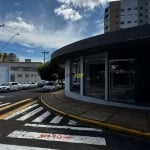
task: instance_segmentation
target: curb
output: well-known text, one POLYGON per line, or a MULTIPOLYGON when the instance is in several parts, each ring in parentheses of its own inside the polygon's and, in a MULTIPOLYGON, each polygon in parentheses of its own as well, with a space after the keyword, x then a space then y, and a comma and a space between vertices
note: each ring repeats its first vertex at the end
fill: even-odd
POLYGON ((143 137, 145 138, 149 138, 150 140, 150 132, 142 132, 142 131, 129 128, 128 128, 121 126, 107 123, 91 119, 89 119, 75 115, 67 113, 64 112, 56 108, 49 105, 43 100, 43 96, 41 96, 41 102, 49 109, 61 115, 68 117, 72 119, 79 120, 77 121, 82 122, 97 126, 98 127, 99 127, 112 130, 115 131, 124 133, 129 134, 135 136, 143 137))

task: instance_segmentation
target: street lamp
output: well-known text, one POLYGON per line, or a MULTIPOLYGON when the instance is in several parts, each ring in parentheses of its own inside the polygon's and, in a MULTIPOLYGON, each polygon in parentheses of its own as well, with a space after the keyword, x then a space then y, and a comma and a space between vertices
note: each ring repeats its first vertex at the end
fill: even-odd
POLYGON ((0 24, 0 27, 4 27, 4 24, 0 24))
POLYGON ((17 33, 15 34, 9 39, 5 45, 1 47, 1 50, 3 50, 10 42, 16 35, 20 35, 21 34, 17 33))

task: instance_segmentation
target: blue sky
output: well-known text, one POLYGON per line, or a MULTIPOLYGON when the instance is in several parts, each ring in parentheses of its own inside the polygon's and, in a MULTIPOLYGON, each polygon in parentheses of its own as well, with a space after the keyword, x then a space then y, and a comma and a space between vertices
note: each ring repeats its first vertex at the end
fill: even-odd
POLYGON ((43 61, 43 56, 42 51, 48 51, 50 56, 47 56, 47 60, 49 59, 51 54, 56 50, 66 45, 82 39, 97 35, 103 33, 103 20, 104 10, 109 0, 0 0, 0 25, 4 24, 4 27, 0 27, 0 52, 7 53, 15 53, 19 57, 20 61, 24 61, 25 58, 32 59, 32 61, 43 61), (16 34, 19 33, 19 35, 16 34))

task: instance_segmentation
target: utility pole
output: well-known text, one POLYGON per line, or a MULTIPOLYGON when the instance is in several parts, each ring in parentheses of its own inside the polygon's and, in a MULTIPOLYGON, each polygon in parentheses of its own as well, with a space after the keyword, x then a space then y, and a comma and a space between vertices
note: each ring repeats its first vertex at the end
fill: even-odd
POLYGON ((49 53, 48 51, 43 51, 42 53, 44 57, 44 65, 46 60, 46 55, 50 54, 49 53))

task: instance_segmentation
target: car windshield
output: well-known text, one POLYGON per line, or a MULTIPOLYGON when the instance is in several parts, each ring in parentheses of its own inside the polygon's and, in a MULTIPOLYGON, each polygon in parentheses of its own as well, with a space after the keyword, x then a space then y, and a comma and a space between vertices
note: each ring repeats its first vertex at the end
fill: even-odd
POLYGON ((10 84, 8 83, 5 83, 1 84, 1 86, 8 86, 10 84))
POLYGON ((54 86, 54 83, 49 83, 45 85, 54 86))

